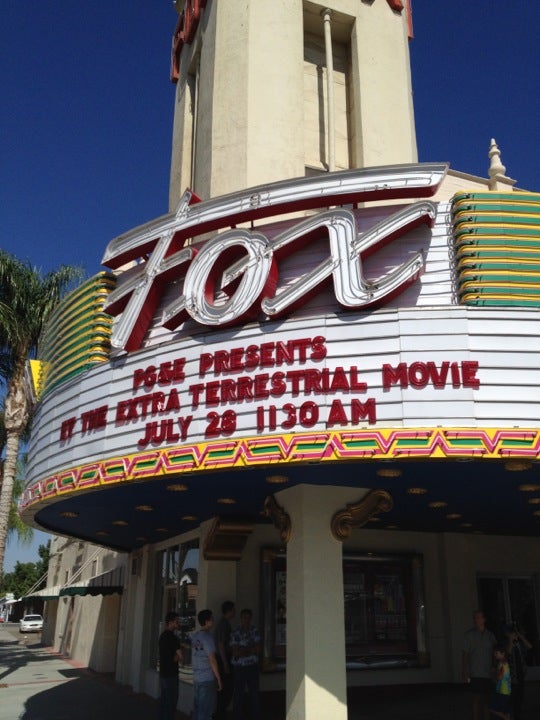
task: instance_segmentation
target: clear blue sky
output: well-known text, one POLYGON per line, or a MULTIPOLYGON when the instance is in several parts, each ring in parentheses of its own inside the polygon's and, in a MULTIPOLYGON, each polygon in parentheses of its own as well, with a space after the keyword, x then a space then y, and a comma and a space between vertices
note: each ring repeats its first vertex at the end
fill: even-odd
MULTIPOLYGON (((47 271, 63 264, 83 265, 89 276, 99 270, 103 249, 114 236, 167 211, 167 203, 174 88, 169 79, 171 37, 177 17, 171 0, 97 0, 93 4, 62 0, 44 3, 34 0, 3 0, 0 7, 2 99, 0 113, 0 189, 1 247, 47 271)), ((540 4, 534 0, 412 0, 415 38, 411 45, 413 85, 420 161, 449 161, 454 169, 486 177, 490 137, 496 137, 507 172, 523 188, 540 191, 538 156, 540 144, 540 45, 536 37, 540 26, 540 4)), ((19 549, 11 542, 6 570, 19 549)))

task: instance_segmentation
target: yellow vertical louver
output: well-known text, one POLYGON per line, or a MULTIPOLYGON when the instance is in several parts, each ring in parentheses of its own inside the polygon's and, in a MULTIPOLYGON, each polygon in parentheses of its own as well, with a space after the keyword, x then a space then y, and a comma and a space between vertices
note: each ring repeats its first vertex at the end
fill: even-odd
POLYGON ((104 304, 116 281, 113 274, 101 272, 88 280, 75 290, 65 297, 53 313, 46 326, 40 349, 40 366, 34 378, 34 383, 39 398, 61 383, 97 364, 108 360, 113 319, 103 311, 104 304))

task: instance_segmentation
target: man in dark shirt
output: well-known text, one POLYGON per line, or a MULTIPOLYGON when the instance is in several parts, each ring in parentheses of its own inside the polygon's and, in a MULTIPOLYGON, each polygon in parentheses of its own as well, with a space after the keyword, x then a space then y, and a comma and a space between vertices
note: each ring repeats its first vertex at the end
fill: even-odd
POLYGON ((161 693, 158 720, 174 720, 177 706, 179 690, 179 663, 182 659, 182 654, 180 648, 180 641, 175 633, 179 628, 179 615, 175 612, 169 612, 165 618, 165 629, 159 637, 159 668, 161 693))

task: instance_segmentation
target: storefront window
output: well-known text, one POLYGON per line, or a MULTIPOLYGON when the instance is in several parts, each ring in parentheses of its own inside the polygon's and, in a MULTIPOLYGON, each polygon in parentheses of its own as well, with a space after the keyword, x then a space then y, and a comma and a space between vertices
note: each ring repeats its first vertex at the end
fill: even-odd
POLYGON ((196 627, 198 576, 199 554, 199 542, 195 540, 180 546, 180 568, 178 590, 178 611, 180 615, 180 632, 184 658, 184 665, 191 665, 191 644, 190 635, 196 627))
POLYGON ((175 546, 167 550, 167 584, 174 584, 178 583, 179 571, 179 556, 180 550, 178 546, 175 546))
MULTIPOLYGON (((156 569, 158 578, 154 600, 156 622, 159 627, 156 637, 163 631, 164 627, 163 619, 168 612, 175 611, 180 615, 180 638, 183 646, 184 666, 191 666, 191 653, 190 634, 195 628, 197 590, 198 584, 199 540, 193 540, 179 545, 174 545, 158 553, 156 569)), ((152 665, 157 666, 157 651, 153 650, 152 657, 152 665)))
MULTIPOLYGON (((423 594, 423 561, 420 555, 396 556, 368 554, 346 554, 343 560, 345 628, 347 666, 357 668, 400 667, 425 666, 429 663, 426 644, 425 612, 423 594)), ((263 599, 265 668, 270 669, 283 666, 286 650, 286 554, 264 549, 263 554, 263 599)))

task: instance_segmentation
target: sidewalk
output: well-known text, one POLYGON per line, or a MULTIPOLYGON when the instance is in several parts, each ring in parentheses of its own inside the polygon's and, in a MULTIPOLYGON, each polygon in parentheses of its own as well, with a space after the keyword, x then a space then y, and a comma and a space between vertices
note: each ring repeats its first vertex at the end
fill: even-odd
MULTIPOLYGON (((127 688, 116 683, 110 678, 76 666, 40 644, 40 635, 19 635, 17 626, 0 626, 0 720, 97 720, 116 720, 126 717, 132 720, 154 720, 157 716, 157 702, 147 696, 134 693, 127 688)), ((183 717, 178 713, 179 720, 183 717)))
MULTIPOLYGON (((157 718, 158 702, 148 696, 134 693, 128 688, 117 683, 109 676, 94 673, 86 668, 80 668, 41 645, 39 635, 19 635, 17 626, 0 626, 0 720, 96 720, 117 720, 125 717, 131 720, 153 720, 157 718)), ((470 705, 466 689, 460 685, 359 687, 350 689, 348 695, 349 720, 468 720, 470 705)), ((284 720, 285 713, 284 693, 265 693, 262 698, 262 720, 284 720)), ((540 716, 540 683, 531 683, 526 686, 523 720, 538 720, 540 716)), ((188 720, 185 716, 178 712, 176 720, 188 720)))

